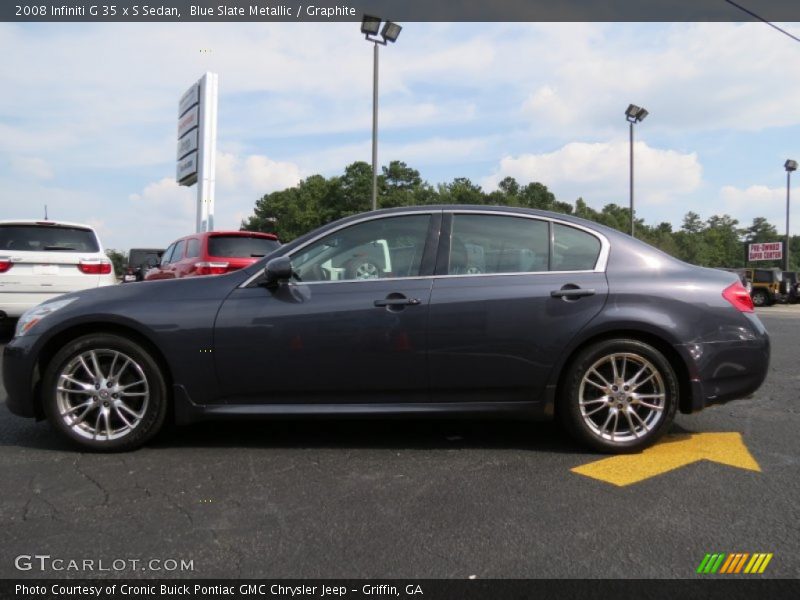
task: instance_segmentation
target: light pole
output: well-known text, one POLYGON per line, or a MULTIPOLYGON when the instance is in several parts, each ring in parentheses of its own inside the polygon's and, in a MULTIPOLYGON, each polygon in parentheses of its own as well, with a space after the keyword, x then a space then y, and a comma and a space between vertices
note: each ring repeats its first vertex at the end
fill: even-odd
POLYGON ((629 123, 630 137, 630 146, 629 150, 630 154, 630 235, 635 238, 634 222, 635 224, 634 207, 634 124, 645 119, 649 113, 646 109, 630 104, 625 112, 626 118, 629 123))
POLYGON ((785 240, 784 263, 784 271, 789 271, 790 245, 790 181, 791 173, 797 169, 798 164, 796 160, 787 159, 784 166, 787 173, 786 204, 786 233, 785 240))
POLYGON ((379 45, 386 45, 390 42, 395 43, 403 27, 390 21, 386 21, 382 29, 380 28, 382 19, 374 16, 364 15, 361 26, 361 33, 365 34, 365 39, 374 44, 373 59, 373 116, 372 139, 372 211, 377 209, 377 172, 378 166, 377 147, 378 125, 378 91, 379 69, 379 45), (377 38, 379 30, 381 39, 377 38))

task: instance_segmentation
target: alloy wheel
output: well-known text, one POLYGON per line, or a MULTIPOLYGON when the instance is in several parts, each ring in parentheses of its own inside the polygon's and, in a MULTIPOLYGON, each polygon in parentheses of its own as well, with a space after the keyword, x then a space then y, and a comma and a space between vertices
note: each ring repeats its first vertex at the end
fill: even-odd
POLYGON ((606 355, 598 360, 587 369, 580 383, 578 394, 580 414, 589 430, 601 439, 615 443, 624 443, 645 438, 659 425, 664 417, 667 399, 667 390, 661 373, 653 363, 637 353, 622 352, 606 355))
POLYGON ((111 349, 91 349, 78 354, 64 366, 57 377, 56 406, 63 423, 76 434, 87 439, 105 441, 118 439, 128 435, 139 426, 146 413, 150 399, 150 387, 142 366, 131 357, 120 351, 111 349))

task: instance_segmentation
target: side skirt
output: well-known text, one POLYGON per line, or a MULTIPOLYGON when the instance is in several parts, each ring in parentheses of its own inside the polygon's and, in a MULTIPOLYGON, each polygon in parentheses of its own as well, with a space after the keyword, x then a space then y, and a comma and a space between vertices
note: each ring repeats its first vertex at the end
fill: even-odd
POLYGON ((281 418, 311 417, 322 418, 472 418, 479 417, 510 418, 527 418, 533 420, 543 420, 552 418, 552 412, 545 409, 548 403, 531 401, 509 402, 437 402, 415 403, 342 403, 326 404, 318 403, 232 404, 198 405, 191 402, 182 386, 176 384, 174 388, 175 416, 178 425, 204 420, 233 419, 246 417, 281 418))

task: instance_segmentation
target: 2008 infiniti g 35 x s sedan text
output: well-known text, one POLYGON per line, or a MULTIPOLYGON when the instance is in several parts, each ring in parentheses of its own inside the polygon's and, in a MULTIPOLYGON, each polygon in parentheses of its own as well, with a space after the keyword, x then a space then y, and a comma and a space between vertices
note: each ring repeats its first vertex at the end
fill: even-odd
POLYGON ((9 407, 16 415, 48 419, 58 432, 87 449, 128 450, 146 443, 169 417, 181 423, 200 419, 284 415, 404 416, 505 414, 560 418, 576 438, 598 451, 633 452, 654 443, 668 428, 677 410, 686 413, 753 393, 766 377, 769 359, 769 338, 736 274, 687 265, 619 232, 577 218, 522 209, 452 206, 383 210, 337 221, 283 246, 249 268, 221 276, 138 283, 71 293, 32 309, 19 320, 15 338, 4 348, 3 373, 9 407))

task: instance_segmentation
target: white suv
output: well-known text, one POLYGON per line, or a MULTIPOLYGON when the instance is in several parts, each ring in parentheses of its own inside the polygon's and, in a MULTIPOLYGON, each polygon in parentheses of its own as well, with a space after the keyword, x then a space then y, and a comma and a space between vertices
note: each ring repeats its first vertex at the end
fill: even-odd
POLYGON ((46 221, 0 221, 0 319, 18 317, 31 307, 61 294, 91 288, 115 284, 116 280, 110 260, 106 257, 95 231, 89 226, 73 223, 46 221))

